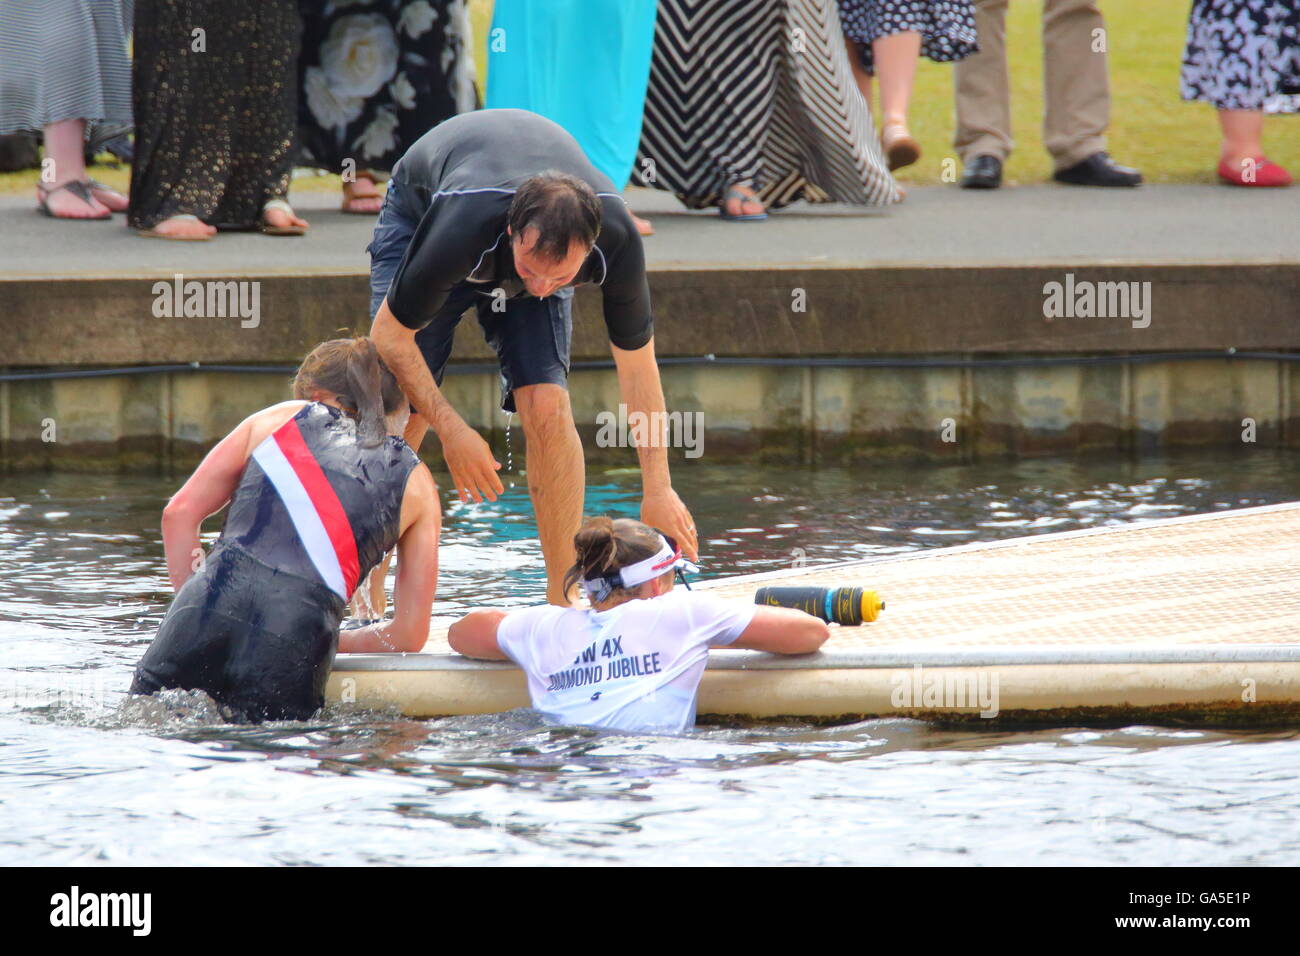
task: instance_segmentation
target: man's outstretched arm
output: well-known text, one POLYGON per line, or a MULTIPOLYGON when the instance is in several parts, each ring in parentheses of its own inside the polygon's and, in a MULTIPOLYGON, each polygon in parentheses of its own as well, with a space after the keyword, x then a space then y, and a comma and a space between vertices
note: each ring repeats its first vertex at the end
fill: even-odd
MULTIPOLYGON (((694 521, 688 509, 672 487, 665 437, 653 428, 639 430, 651 438, 648 444, 636 446, 642 475, 643 493, 641 520, 675 538, 689 558, 698 561, 698 539, 694 521)), ((666 422, 666 408, 652 337, 646 344, 634 350, 625 350, 611 343, 611 351, 616 365, 622 398, 628 409, 629 420, 634 413, 642 412, 650 423, 666 422)))
POLYGON ((463 420, 439 389, 415 341, 415 331, 397 320, 384 299, 372 323, 371 336, 384 362, 393 373, 407 398, 438 436, 452 480, 462 501, 487 499, 493 502, 504 489, 496 473, 501 466, 495 459, 486 441, 463 420))

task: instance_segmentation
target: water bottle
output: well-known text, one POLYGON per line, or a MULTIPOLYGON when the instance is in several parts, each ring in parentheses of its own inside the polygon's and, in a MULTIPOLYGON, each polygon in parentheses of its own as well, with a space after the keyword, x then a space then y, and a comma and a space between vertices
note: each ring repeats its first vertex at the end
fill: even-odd
POLYGON ((806 586, 802 587, 762 587, 755 593, 755 603, 760 605, 793 608, 803 611, 828 623, 836 623, 847 626, 856 626, 876 620, 885 605, 877 592, 860 587, 825 587, 806 586))

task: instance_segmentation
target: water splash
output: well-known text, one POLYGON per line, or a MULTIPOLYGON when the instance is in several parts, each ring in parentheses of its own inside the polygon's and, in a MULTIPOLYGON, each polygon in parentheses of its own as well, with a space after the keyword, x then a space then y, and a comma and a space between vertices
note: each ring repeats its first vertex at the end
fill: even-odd
POLYGON ((366 623, 377 619, 382 616, 376 612, 371 599, 369 574, 359 582, 350 602, 349 609, 352 616, 366 623))
MULTIPOLYGON (((513 459, 512 436, 512 425, 514 414, 513 412, 507 412, 507 418, 505 432, 506 460, 504 469, 507 474, 514 474, 513 459)), ((510 481, 506 487, 513 489, 515 486, 515 481, 510 481)))

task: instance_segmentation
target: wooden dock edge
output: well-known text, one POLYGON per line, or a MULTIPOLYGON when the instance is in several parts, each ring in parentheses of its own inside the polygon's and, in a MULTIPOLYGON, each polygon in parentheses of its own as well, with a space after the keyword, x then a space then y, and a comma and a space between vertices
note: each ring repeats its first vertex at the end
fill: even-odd
MULTIPOLYGON (((1219 661, 1144 663, 1125 661, 888 667, 712 668, 704 675, 699 694, 699 714, 770 719, 784 716, 822 720, 872 716, 961 717, 995 721, 1020 720, 1036 715, 1049 722, 1078 722, 1108 714, 1126 720, 1162 717, 1253 724, 1292 718, 1300 723, 1300 660, 1219 661)), ((407 716, 419 718, 500 712, 529 706, 523 673, 511 665, 369 670, 339 668, 330 676, 327 699, 374 709, 396 709, 407 716)))

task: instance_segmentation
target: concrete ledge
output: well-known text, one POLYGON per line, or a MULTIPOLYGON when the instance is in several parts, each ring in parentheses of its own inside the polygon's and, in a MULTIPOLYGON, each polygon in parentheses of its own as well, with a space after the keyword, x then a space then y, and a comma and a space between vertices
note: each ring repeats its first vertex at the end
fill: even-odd
MULTIPOLYGON (((1134 365, 958 368, 835 368, 798 366, 668 365, 661 369, 669 411, 700 416, 690 454, 757 460, 848 463, 886 458, 944 462, 1003 456, 1146 451, 1178 446, 1300 447, 1300 362, 1272 359, 1247 361, 1219 358, 1161 360, 1134 365)), ((290 398, 288 374, 202 371, 0 382, 0 466, 15 469, 121 470, 182 469, 190 467, 251 410, 290 398)), ((580 370, 571 375, 570 392, 576 422, 590 461, 633 461, 629 447, 599 448, 601 415, 615 414, 622 399, 613 370, 580 370)), ((499 380, 495 371, 447 375, 443 392, 468 422, 500 446, 508 420, 499 409, 499 380)), ((515 437, 515 452, 523 452, 522 439, 515 437)))
MULTIPOLYGON (((1046 185, 1008 188, 987 196, 950 187, 917 188, 903 205, 883 210, 797 204, 758 224, 725 223, 708 211, 685 211, 666 193, 632 189, 627 200, 657 226, 645 243, 660 357, 778 360, 894 359, 948 361, 1142 357, 1142 363, 960 367, 664 367, 669 410, 705 413, 707 453, 812 462, 887 457, 954 462, 989 455, 1028 455, 1243 443, 1295 446, 1300 442, 1300 363, 1225 360, 1228 351, 1300 354, 1300 233, 1290 197, 1207 186, 1145 186, 1139 190, 1086 190, 1046 185), (1105 310, 1109 318, 1047 317, 1045 288, 1066 283, 1149 283, 1150 311, 1105 310), (1218 358, 1161 357, 1164 352, 1217 353, 1218 358)), ((313 223, 309 238, 289 241, 247 233, 225 233, 210 243, 143 242, 123 227, 73 227, 34 215, 27 197, 0 198, 2 371, 175 364, 294 365, 322 339, 368 330, 367 255, 374 222, 337 212, 337 195, 307 193, 299 206, 313 223), (156 284, 183 279, 257 283, 257 322, 207 309, 203 318, 155 316, 156 284)), ((288 396, 283 376, 203 372, 117 380, 0 383, 0 467, 185 468, 252 408, 288 396)), ((456 360, 489 369, 447 378, 448 397, 473 425, 492 435, 504 429, 491 355, 472 317, 457 330, 456 360)), ((595 436, 595 415, 617 409, 620 397, 612 372, 578 370, 571 379, 576 419, 587 440, 595 436)), ((575 299, 574 361, 609 360, 598 289, 582 288, 575 299)))
MULTIPOLYGON (((1110 352, 1190 350, 1300 350, 1300 261, 1287 264, 1083 265, 1068 270, 1055 266, 852 268, 753 264, 743 268, 661 269, 650 272, 660 356, 798 356, 1110 352), (1044 318, 1044 286, 1064 280, 1068 272, 1080 281, 1151 283, 1150 326, 1137 329, 1129 318, 1044 318)), ((12 277, 0 279, 0 309, 6 333, 4 363, 8 368, 189 362, 220 363, 295 363, 320 340, 368 330, 368 280, 362 273, 279 275, 249 271, 238 278, 259 283, 260 316, 256 327, 243 328, 239 317, 157 318, 153 310, 157 276, 101 278, 12 277)), ((598 290, 581 287, 576 298, 573 355, 576 360, 609 358, 598 290)), ((456 357, 463 362, 493 358, 471 317, 457 330, 456 357)), ((184 279, 228 281, 232 276, 190 273, 184 279)))

